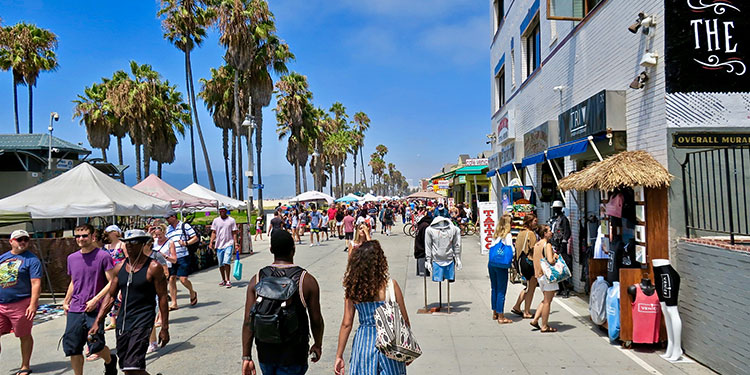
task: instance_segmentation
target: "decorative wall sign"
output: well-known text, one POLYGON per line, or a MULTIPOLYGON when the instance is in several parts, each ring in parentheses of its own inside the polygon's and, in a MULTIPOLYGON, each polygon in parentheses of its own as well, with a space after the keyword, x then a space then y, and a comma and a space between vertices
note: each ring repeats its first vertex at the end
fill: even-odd
POLYGON ((500 162, 500 166, 503 166, 516 160, 515 151, 515 142, 513 142, 501 148, 500 162))
POLYGON ((633 188, 634 196, 634 201, 639 202, 645 202, 645 197, 644 190, 643 186, 636 186, 633 188))
POLYGON ((748 72, 748 54, 747 50, 750 46, 750 1, 712 0, 665 0, 666 89, 668 93, 681 92, 750 92, 750 72, 748 72))
POLYGON ((562 113, 558 116, 558 120, 560 129, 560 142, 563 143, 581 138, 590 135, 606 131, 607 127, 606 104, 606 92, 604 90, 562 113))
POLYGON ((673 140, 673 147, 688 148, 710 148, 717 147, 722 148, 727 147, 746 146, 750 146, 750 133, 725 133, 703 132, 693 132, 687 133, 681 132, 672 134, 673 140))
POLYGON ((524 134, 523 138, 524 142, 524 156, 529 156, 541 152, 545 150, 549 147, 549 134, 548 123, 545 123, 539 126, 524 134))
POLYGON ((642 243, 646 243, 646 227, 643 225, 636 225, 635 228, 635 238, 636 242, 642 243))
POLYGON ((639 222, 645 222, 645 217, 646 219, 645 212, 645 206, 643 205, 637 205, 635 206, 636 220, 639 222))

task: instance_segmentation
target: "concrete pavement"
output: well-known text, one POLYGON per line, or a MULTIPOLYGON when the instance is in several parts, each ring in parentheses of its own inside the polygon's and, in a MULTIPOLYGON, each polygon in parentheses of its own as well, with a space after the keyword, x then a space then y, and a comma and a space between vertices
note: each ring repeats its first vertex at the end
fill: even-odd
MULTIPOLYGON (((659 357, 660 349, 649 347, 625 350, 608 342, 605 332, 593 327, 588 319, 586 302, 579 298, 557 299, 553 302, 550 323, 559 329, 559 333, 543 334, 532 330, 527 321, 508 315, 515 323, 502 326, 491 320, 489 281, 485 257, 480 255, 477 236, 463 239, 463 270, 457 272, 457 281, 451 286, 452 314, 416 315, 424 303, 422 278, 415 276, 415 262, 412 255, 413 239, 402 234, 400 226, 395 226, 393 236, 374 235, 381 242, 388 257, 391 276, 398 281, 405 291, 405 299, 415 334, 425 354, 407 368, 410 374, 657 374, 709 374, 713 372, 694 362, 675 364, 668 363, 659 357)), ((256 254, 243 259, 245 278, 232 289, 219 288, 219 272, 214 268, 192 275, 191 279, 198 293, 199 304, 189 308, 186 290, 180 289, 178 298, 181 308, 169 314, 171 341, 163 350, 148 356, 148 369, 151 374, 240 374, 241 328, 247 281, 259 268, 272 262, 272 255, 268 250, 268 238, 254 243, 256 254)), ((331 239, 319 247, 309 247, 308 236, 302 245, 298 245, 295 261, 317 278, 321 287, 321 301, 326 327, 321 361, 310 365, 309 374, 332 374, 339 327, 343 311, 343 293, 341 282, 347 259, 343 241, 331 239)), ((35 348, 31 366, 35 374, 72 374, 69 363, 57 344, 64 330, 65 320, 60 318, 34 326, 35 348)), ((2 353, 0 357, 0 375, 14 374, 20 361, 18 340, 7 335, 2 338, 2 353)), ((506 309, 511 307, 522 286, 510 284, 506 309)), ((85 374, 102 374, 103 361, 85 365, 85 374)), ((428 299, 430 304, 437 304, 437 285, 428 281, 428 299)), ((114 332, 107 332, 107 342, 114 348, 114 332)), ((344 357, 348 361, 354 331, 344 357)), ((542 297, 538 291, 534 301, 535 308, 542 297)))

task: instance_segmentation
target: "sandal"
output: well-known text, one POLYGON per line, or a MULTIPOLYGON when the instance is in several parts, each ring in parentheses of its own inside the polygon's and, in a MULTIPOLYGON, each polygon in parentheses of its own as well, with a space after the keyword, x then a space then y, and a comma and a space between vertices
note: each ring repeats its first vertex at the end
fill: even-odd
POLYGON ((27 375, 32 373, 33 371, 30 369, 21 369, 15 374, 18 375, 27 375))
POLYGON ((556 328, 547 326, 549 327, 544 328, 546 329, 541 329, 540 333, 553 333, 559 331, 556 328))
POLYGON ((523 319, 533 319, 533 315, 529 314, 524 314, 523 317, 523 319))
POLYGON ((100 359, 99 355, 95 354, 92 354, 86 357, 86 361, 95 361, 100 359))
MULTIPOLYGON (((197 303, 198 302, 197 297, 197 292, 193 291, 194 295, 190 298, 190 304, 191 306, 195 306, 197 303)), ((227 283, 229 286, 227 287, 231 287, 231 285, 228 281, 227 283)))
POLYGON ((529 323, 531 326, 537 329, 541 330, 541 328, 538 322, 536 323, 532 321, 532 322, 529 323))
POLYGON ((512 313, 519 316, 525 317, 525 316, 521 311, 514 308, 510 310, 511 312, 512 313))
POLYGON ((178 310, 180 308, 176 306, 170 306, 169 308, 169 312, 170 311, 178 310))
POLYGON ((498 314, 497 312, 493 312, 492 315, 492 320, 497 320, 498 318, 498 314))
POLYGON ((498 319, 498 324, 508 324, 513 323, 513 321, 507 318, 502 318, 504 319, 498 319))

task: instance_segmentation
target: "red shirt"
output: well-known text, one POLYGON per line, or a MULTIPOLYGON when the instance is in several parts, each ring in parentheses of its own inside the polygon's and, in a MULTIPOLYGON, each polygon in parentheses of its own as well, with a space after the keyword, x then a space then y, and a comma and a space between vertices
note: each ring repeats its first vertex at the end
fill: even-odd
POLYGON ((349 233, 354 232, 354 225, 355 221, 354 217, 350 215, 346 215, 343 220, 344 231, 345 233, 349 233))
POLYGON ((329 220, 334 221, 335 219, 335 215, 337 211, 338 210, 334 207, 330 207, 327 212, 327 213, 329 220))

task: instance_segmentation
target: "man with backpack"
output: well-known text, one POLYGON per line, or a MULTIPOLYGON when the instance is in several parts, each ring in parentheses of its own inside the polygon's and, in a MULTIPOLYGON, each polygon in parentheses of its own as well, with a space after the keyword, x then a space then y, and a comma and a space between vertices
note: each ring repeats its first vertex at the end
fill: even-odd
POLYGON ((320 360, 324 328, 324 324, 320 308, 320 293, 317 280, 304 269, 294 264, 295 244, 291 234, 285 231, 274 231, 271 236, 270 250, 274 255, 274 262, 269 266, 260 269, 257 275, 252 277, 248 286, 242 334, 242 375, 256 375, 256 363, 252 357, 252 346, 254 340, 257 346, 258 357, 257 361, 263 374, 306 374, 308 367, 307 356, 311 355, 312 363, 320 360), (309 346, 310 330, 314 340, 313 346, 309 346))

